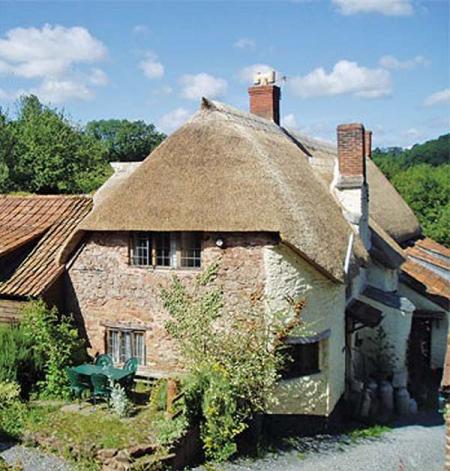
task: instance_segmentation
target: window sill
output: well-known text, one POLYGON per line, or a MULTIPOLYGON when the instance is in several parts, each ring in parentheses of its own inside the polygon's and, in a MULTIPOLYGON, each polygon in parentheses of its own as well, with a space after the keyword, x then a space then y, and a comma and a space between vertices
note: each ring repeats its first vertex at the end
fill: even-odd
POLYGON ((128 264, 130 267, 147 270, 153 272, 200 272, 202 269, 202 267, 170 267, 156 266, 156 267, 148 265, 136 265, 132 264, 128 264))
POLYGON ((288 382, 301 379, 303 378, 307 378, 316 377, 324 373, 320 370, 317 371, 312 371, 312 372, 299 375, 295 375, 287 377, 284 377, 280 378, 280 382, 288 382))

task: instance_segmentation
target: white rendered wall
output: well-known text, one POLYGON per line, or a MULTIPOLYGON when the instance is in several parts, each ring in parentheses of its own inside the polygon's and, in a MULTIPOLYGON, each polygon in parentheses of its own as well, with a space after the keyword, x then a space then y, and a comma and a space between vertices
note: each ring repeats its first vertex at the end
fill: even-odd
MULTIPOLYGON (((385 350, 391 354, 390 356, 392 367, 392 372, 402 372, 407 370, 407 360, 408 342, 411 328, 412 318, 412 312, 399 310, 376 302, 368 298, 364 298, 364 302, 382 311, 383 319, 380 324, 386 334, 386 338, 385 342, 390 348, 385 350)), ((358 347, 361 352, 362 356, 370 357, 373 353, 373 344, 368 339, 369 337, 373 339, 376 337, 376 329, 366 327, 357 332, 358 339, 362 340, 362 344, 358 347)), ((361 364, 362 360, 359 361, 358 370, 361 374, 361 364)), ((371 369, 370 363, 366 363, 368 373, 371 369)))
POLYGON ((344 392, 345 384, 345 286, 329 280, 286 246, 282 245, 264 249, 264 259, 266 275, 265 295, 268 304, 269 312, 276 312, 287 308, 286 295, 295 299, 306 298, 307 304, 303 312, 303 319, 307 328, 296 334, 311 335, 331 328, 331 334, 329 338, 320 342, 320 354, 321 372, 313 375, 281 381, 276 389, 277 404, 269 405, 269 412, 279 414, 294 414, 329 415, 344 392))
POLYGON ((397 291, 398 285, 398 270, 392 270, 376 263, 371 263, 367 271, 367 276, 368 284, 380 289, 384 291, 397 291))

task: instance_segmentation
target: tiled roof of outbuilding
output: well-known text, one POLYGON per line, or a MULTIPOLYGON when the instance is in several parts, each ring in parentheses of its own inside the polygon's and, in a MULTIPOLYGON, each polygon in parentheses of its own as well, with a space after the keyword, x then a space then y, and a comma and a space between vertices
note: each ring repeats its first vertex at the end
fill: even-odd
POLYGON ((42 237, 34 248, 12 274, 9 278, 0 283, 0 295, 24 297, 29 296, 39 296, 52 284, 65 268, 57 263, 56 255, 63 244, 81 221, 89 212, 92 206, 92 198, 84 196, 29 196, 25 197, 3 196, 0 199, 0 257, 20 247, 38 237, 42 237))

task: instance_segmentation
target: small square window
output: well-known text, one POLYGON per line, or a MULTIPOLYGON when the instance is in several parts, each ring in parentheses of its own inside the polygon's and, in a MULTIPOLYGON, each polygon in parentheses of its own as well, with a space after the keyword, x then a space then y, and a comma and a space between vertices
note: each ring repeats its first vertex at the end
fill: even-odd
POLYGON ((320 372, 319 347, 319 342, 315 342, 313 343, 305 343, 291 344, 287 345, 285 350, 286 360, 282 374, 282 378, 286 379, 310 375, 320 372))

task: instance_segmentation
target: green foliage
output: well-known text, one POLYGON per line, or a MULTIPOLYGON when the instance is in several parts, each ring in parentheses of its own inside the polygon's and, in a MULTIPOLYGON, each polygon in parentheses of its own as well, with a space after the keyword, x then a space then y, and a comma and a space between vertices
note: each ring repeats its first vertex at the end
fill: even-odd
POLYGON ((0 436, 5 435, 9 437, 15 438, 19 437, 22 430, 26 409, 25 405, 20 401, 20 387, 17 383, 11 382, 0 382, 0 436))
POLYGON ((91 121, 86 126, 86 134, 105 144, 107 151, 107 157, 109 161, 140 161, 146 158, 154 148, 158 146, 163 141, 166 136, 156 130, 154 124, 147 124, 142 121, 134 121, 112 119, 108 120, 91 121))
POLYGON ((450 165, 442 165, 438 167, 423 164, 412 167, 395 175, 392 180, 393 184, 415 213, 419 220, 426 235, 450 247, 450 165))
POLYGON ((153 422, 153 426, 157 443, 161 446, 168 446, 172 445, 184 435, 188 427, 188 423, 185 416, 181 415, 173 419, 169 419, 163 414, 161 414, 155 418, 153 422))
POLYGON ((195 286, 189 291, 175 276, 169 289, 162 289, 162 297, 165 307, 172 316, 166 327, 172 337, 177 341, 183 362, 188 372, 182 384, 186 408, 186 416, 190 423, 199 423, 206 458, 213 461, 224 461, 236 452, 236 438, 246 428, 248 421, 254 414, 263 410, 272 396, 273 387, 279 376, 278 372, 283 362, 283 356, 276 346, 281 331, 285 335, 299 323, 291 322, 288 329, 283 325, 278 325, 274 318, 270 330, 263 309, 249 303, 248 310, 230 313, 224 309, 222 291, 216 280, 218 269, 216 265, 207 269, 198 277, 195 286))
POLYGON ((112 383, 111 388, 110 403, 114 412, 121 418, 124 418, 129 416, 131 412, 131 404, 127 396, 124 388, 120 384, 116 383, 112 383))
POLYGON ((21 390, 23 396, 28 396, 33 386, 39 378, 39 373, 36 366, 31 343, 24 333, 21 327, 2 326, 0 329, 0 382, 16 382, 20 384, 21 390))
POLYGON ((349 436, 352 442, 356 442, 361 440, 374 439, 379 438, 392 430, 391 428, 384 426, 376 425, 371 427, 362 429, 356 429, 350 432, 349 436))
POLYGON ((154 412, 165 411, 167 403, 167 379, 159 379, 153 386, 151 392, 149 401, 149 405, 150 409, 154 412))
POLYGON ((374 161, 391 181, 397 190, 414 211, 421 224, 426 235, 445 245, 450 248, 450 133, 438 138, 405 150, 398 148, 389 148, 385 150, 376 149, 373 154, 374 161))
POLYGON ((73 326, 71 317, 59 316, 56 308, 48 308, 44 302, 40 300, 28 303, 23 312, 22 328, 26 339, 31 343, 34 357, 38 368, 42 369, 44 378, 38 385, 40 394, 45 397, 67 397, 69 393, 66 367, 72 364, 75 358, 83 354, 83 341, 79 338, 77 329, 73 326))
POLYGON ((89 136, 67 118, 64 113, 43 105, 39 101, 37 97, 31 96, 23 97, 19 102, 19 108, 16 120, 10 122, 14 143, 9 164, 9 173, 12 184, 12 191, 22 190, 39 193, 66 193, 89 192, 98 187, 108 175, 109 167, 105 158, 106 151, 103 144, 89 136))
POLYGON ((13 145, 13 138, 11 129, 9 121, 6 115, 0 108, 0 193, 4 193, 10 191, 10 186, 9 165, 11 161, 11 157, 13 145))
POLYGON ((390 377, 394 370, 395 363, 398 359, 398 358, 395 352, 395 346, 389 340, 386 332, 382 326, 379 326, 375 331, 373 335, 367 338, 368 347, 366 355, 368 360, 372 366, 370 374, 374 376, 377 381, 384 380, 390 377))

